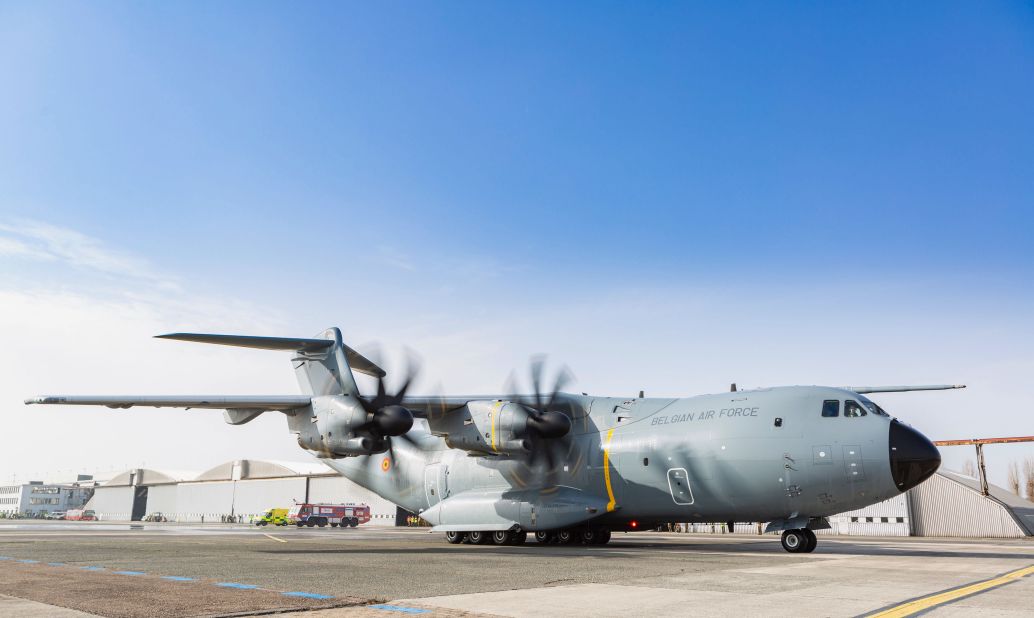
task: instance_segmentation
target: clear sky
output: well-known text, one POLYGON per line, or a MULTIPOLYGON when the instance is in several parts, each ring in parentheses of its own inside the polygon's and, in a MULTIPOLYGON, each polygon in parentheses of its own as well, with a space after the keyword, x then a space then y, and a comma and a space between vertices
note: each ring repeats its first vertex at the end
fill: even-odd
MULTIPOLYGON (((424 388, 492 392, 535 351, 573 367, 580 391, 677 395, 774 384, 968 383, 966 392, 883 396, 879 403, 935 438, 1034 434, 1028 388, 1034 365, 1034 9, 1029 2, 957 3, 424 3, 65 3, 0 1, 0 410, 4 474, 131 464, 200 469, 237 456, 304 459, 276 417, 230 429, 217 413, 73 411, 21 407, 21 398, 38 393, 294 393, 288 359, 273 353, 208 349, 147 338, 174 329, 303 336, 337 324, 354 346, 377 340, 394 360, 405 345, 424 359, 424 388)), ((1004 483, 1005 463, 1034 449, 1001 446, 990 453, 995 481, 1004 483)), ((947 464, 960 468, 969 451, 951 450, 947 464)))

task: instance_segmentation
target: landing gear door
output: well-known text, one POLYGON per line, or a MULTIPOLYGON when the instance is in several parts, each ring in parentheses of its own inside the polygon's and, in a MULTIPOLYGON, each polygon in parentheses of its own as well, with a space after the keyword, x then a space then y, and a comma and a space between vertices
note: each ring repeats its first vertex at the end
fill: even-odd
POLYGON ((443 498, 442 493, 442 484, 440 481, 441 464, 433 464, 426 467, 424 473, 424 480, 425 494, 429 508, 437 504, 443 498))

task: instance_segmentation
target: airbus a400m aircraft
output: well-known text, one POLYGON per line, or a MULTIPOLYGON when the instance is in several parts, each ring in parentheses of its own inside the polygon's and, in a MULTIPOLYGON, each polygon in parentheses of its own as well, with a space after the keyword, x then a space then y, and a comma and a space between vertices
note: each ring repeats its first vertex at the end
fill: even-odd
POLYGON ((416 397, 407 393, 413 375, 406 377, 397 393, 386 393, 383 369, 343 343, 340 331, 334 327, 311 339, 172 333, 161 338, 291 352, 302 396, 188 396, 154 397, 42 396, 25 401, 37 404, 174 407, 223 409, 226 422, 239 426, 266 412, 283 413, 299 445, 351 480, 429 521, 450 543, 521 544, 531 532, 539 542, 604 544, 613 532, 649 529, 663 522, 769 521, 766 531, 782 531, 782 545, 789 552, 811 552, 816 546, 815 530, 829 527, 827 516, 873 504, 913 488, 933 474, 941 463, 938 450, 924 435, 891 417, 864 393, 961 388, 954 385, 830 388, 810 386, 776 387, 682 398, 613 398, 562 393, 566 373, 560 373, 551 389, 542 388, 542 363, 532 363, 532 394, 515 395, 416 397), (352 371, 377 377, 377 394, 361 395, 352 371))

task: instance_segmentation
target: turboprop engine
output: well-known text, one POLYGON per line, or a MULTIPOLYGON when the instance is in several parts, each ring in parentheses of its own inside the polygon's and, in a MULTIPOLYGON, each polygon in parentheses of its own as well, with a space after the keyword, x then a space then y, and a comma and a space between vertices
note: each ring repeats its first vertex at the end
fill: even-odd
POLYGON ((434 433, 441 433, 450 447, 487 455, 523 455, 531 453, 540 439, 555 439, 564 437, 570 431, 571 421, 566 415, 555 411, 540 411, 519 403, 498 400, 494 401, 474 401, 467 404, 468 415, 455 414, 434 433))
POLYGON ((299 444, 304 448, 340 457, 364 455, 386 451, 390 446, 390 438, 404 435, 413 425, 412 411, 396 403, 376 407, 381 401, 370 402, 348 395, 333 395, 312 398, 312 421, 318 433, 319 445, 311 444, 313 436, 299 433, 299 444))

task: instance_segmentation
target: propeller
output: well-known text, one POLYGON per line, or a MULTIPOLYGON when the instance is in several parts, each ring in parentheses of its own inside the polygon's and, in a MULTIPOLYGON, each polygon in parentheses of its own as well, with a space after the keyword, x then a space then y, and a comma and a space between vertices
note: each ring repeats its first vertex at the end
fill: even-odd
POLYGON ((383 377, 377 377, 377 394, 371 398, 359 397, 361 404, 368 415, 368 421, 355 429, 368 433, 378 442, 388 441, 388 450, 392 449, 390 443, 392 438, 398 438, 414 443, 407 433, 412 427, 414 420, 413 413, 403 405, 406 393, 419 373, 418 364, 409 359, 405 376, 397 391, 389 394, 383 377))
MULTIPOLYGON (((543 387, 544 356, 536 356, 531 359, 530 373, 532 390, 532 399, 522 395, 513 395, 509 399, 524 408, 528 415, 525 439, 529 442, 530 451, 527 462, 530 467, 535 468, 544 462, 547 473, 551 475, 556 469, 558 460, 570 451, 570 441, 569 436, 572 426, 571 417, 555 409, 558 395, 572 379, 570 371, 563 367, 559 370, 551 388, 546 392, 543 387)), ((510 382, 510 392, 516 392, 516 382, 511 375, 510 382)))

